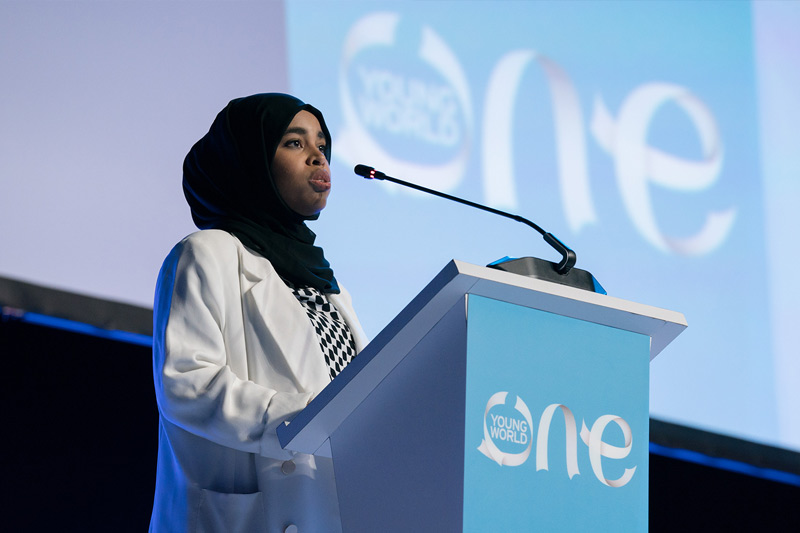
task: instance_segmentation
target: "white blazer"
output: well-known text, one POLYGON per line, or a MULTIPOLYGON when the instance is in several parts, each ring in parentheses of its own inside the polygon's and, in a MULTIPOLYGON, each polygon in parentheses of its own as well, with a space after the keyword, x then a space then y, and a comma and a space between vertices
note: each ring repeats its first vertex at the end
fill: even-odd
MULTIPOLYGON (((307 315, 268 260, 248 250, 231 234, 218 230, 202 230, 187 237, 174 248, 164 262, 158 280, 154 310, 154 383, 160 418, 157 482, 150 532, 208 531, 230 532, 340 532, 341 528, 331 460, 282 450, 274 429, 294 416, 331 381, 316 334, 307 315)), ((359 352, 367 342, 352 307, 349 294, 343 289, 340 294, 327 295, 351 329, 359 352)))

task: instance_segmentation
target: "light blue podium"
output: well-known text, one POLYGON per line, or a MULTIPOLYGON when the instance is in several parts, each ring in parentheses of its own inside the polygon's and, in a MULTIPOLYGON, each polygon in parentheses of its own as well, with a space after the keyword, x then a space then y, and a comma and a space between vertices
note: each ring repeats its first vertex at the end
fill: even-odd
POLYGON ((688 325, 679 313, 452 260, 317 398, 277 434, 285 449, 333 458, 344 532, 473 531, 567 531, 590 530, 646 531, 648 523, 649 362, 688 325))

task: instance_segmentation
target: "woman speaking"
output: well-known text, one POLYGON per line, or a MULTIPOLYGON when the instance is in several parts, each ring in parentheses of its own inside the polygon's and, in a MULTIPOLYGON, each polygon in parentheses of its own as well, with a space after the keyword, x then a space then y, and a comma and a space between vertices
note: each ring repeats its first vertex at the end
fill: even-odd
POLYGON ((332 140, 319 110, 285 94, 259 94, 231 101, 217 116, 208 133, 194 145, 184 161, 183 189, 198 231, 182 240, 168 255, 159 274, 154 307, 154 380, 160 419, 157 481, 150 530, 154 532, 201 531, 239 532, 336 531, 341 529, 331 460, 282 450, 277 440, 276 427, 297 415, 366 344, 347 291, 342 289, 305 221, 317 219, 332 189, 329 162, 332 140))

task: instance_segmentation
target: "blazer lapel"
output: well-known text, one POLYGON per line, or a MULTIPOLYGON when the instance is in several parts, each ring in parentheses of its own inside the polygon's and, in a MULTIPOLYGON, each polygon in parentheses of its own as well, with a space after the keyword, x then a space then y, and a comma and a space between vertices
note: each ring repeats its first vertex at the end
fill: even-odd
POLYGON ((312 392, 316 394, 330 382, 329 376, 316 334, 305 312, 292 293, 277 274, 268 260, 253 254, 243 248, 240 254, 240 278, 242 297, 242 309, 249 367, 257 370, 250 379, 280 390, 288 386, 301 392, 312 392))

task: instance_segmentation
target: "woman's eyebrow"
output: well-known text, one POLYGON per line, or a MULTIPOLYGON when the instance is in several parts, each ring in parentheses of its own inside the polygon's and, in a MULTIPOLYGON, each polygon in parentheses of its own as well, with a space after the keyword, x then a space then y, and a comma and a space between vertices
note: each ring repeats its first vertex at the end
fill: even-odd
MULTIPOLYGON (((305 135, 309 132, 305 128, 299 127, 292 127, 285 130, 284 136, 290 134, 294 134, 305 135)), ((317 138, 326 138, 321 130, 317 134, 317 138)))

